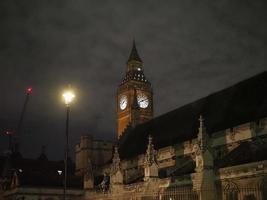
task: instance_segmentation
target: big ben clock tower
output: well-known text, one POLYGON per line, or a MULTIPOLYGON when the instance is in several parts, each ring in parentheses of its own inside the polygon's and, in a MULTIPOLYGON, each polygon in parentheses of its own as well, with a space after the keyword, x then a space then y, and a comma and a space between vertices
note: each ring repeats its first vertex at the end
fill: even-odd
POLYGON ((136 47, 135 42, 133 42, 133 46, 129 58, 127 62, 127 68, 125 76, 121 83, 118 87, 117 94, 117 134, 118 138, 124 133, 125 129, 129 126, 133 127, 150 119, 153 117, 153 95, 151 83, 145 78, 143 67, 143 63, 141 59, 138 54, 136 47))

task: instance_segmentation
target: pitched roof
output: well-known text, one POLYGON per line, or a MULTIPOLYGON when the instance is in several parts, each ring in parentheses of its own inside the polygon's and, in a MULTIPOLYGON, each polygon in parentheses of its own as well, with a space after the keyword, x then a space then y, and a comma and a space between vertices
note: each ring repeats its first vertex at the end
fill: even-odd
MULTIPOLYGON (((235 148, 225 155, 221 157, 216 157, 214 161, 214 165, 216 169, 233 166, 240 165, 248 163, 261 161, 263 160, 267 160, 267 153, 266 155, 267 147, 267 138, 256 138, 255 140, 251 141, 244 141, 240 143, 240 145, 235 148)), ((168 168, 161 169, 161 173, 163 177, 175 176, 179 176, 193 173, 195 170, 195 163, 190 156, 179 157, 179 162, 176 162, 176 165, 172 167, 168 168)))
POLYGON ((133 44, 131 52, 129 57, 128 62, 133 60, 137 61, 142 62, 142 61, 137 51, 136 47, 135 40, 133 40, 133 44))
POLYGON ((247 163, 251 162, 255 162, 265 160, 267 160, 267 153, 266 155, 267 147, 267 140, 265 139, 257 139, 253 141, 245 141, 243 142, 237 147, 222 158, 218 158, 215 162, 215 166, 218 168, 233 166, 247 163))
POLYGON ((253 77, 238 83, 232 86, 174 110, 153 119, 132 129, 130 128, 124 133, 119 142, 119 150, 121 158, 129 158, 145 152, 148 134, 152 134, 156 149, 182 142, 197 137, 198 125, 198 119, 200 115, 203 115, 205 119, 205 125, 209 134, 239 125, 248 122, 257 120, 262 118, 267 117, 267 93, 263 91, 267 91, 267 71, 264 72, 253 77))

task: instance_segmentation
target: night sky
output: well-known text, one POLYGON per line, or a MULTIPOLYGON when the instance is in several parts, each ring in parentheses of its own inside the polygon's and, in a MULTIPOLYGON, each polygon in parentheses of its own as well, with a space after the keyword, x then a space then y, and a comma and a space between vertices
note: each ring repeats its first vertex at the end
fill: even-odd
POLYGON ((16 128, 25 97, 25 90, 29 85, 34 88, 26 112, 21 134, 21 151, 25 157, 37 157, 40 153, 42 145, 46 145, 47 156, 51 159, 63 159, 63 151, 65 124, 65 108, 61 98, 61 92, 70 83, 75 90, 77 98, 71 109, 70 137, 72 154, 81 134, 91 134, 97 139, 116 140, 116 108, 115 96, 117 87, 124 75, 126 68, 126 64, 131 48, 134 37, 138 51, 144 63, 145 75, 152 84, 154 92, 154 107, 156 116, 164 113, 252 76, 267 69, 267 0, 261 0, 176 0, 168 1, 146 0, 139 1, 121 0, 92 1, 88 0, 39 0, 0 0, 0 6, 0 84, 1 95, 0 106, 0 152, 7 148, 8 138, 3 134, 4 130, 16 128))

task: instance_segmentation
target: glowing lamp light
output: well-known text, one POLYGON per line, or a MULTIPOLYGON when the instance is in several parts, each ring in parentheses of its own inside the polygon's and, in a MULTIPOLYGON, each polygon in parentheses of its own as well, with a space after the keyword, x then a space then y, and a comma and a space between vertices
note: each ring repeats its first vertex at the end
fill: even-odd
POLYGON ((75 97, 75 94, 71 91, 66 91, 62 94, 64 95, 62 95, 66 105, 68 105, 72 102, 75 97))
POLYGON ((28 87, 26 91, 28 95, 29 94, 32 93, 32 87, 28 87))

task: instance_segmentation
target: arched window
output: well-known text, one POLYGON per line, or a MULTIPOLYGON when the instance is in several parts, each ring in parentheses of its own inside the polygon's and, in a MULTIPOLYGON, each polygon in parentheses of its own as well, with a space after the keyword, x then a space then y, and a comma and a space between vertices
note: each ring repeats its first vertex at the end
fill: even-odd
POLYGON ((227 182, 227 183, 224 188, 224 192, 225 200, 238 200, 239 189, 238 188, 236 184, 232 182, 227 182))
POLYGON ((245 195, 244 198, 244 200, 256 200, 256 198, 254 194, 248 194, 250 195, 245 195))

